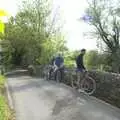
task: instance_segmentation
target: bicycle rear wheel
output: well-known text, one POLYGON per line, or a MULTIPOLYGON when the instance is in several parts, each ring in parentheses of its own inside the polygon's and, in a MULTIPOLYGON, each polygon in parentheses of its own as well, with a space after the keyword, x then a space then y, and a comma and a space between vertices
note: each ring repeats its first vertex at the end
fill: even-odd
POLYGON ((91 95, 95 92, 96 88, 96 83, 94 79, 90 77, 88 77, 80 81, 80 89, 86 93, 90 95, 91 95))

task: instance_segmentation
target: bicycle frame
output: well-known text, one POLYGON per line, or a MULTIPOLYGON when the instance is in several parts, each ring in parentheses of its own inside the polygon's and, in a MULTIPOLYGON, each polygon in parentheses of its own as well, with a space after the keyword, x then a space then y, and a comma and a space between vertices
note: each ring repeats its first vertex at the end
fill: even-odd
POLYGON ((84 75, 82 76, 83 78, 81 79, 88 77, 89 75, 87 71, 83 72, 79 71, 77 73, 76 71, 77 81, 80 80, 79 83, 81 80, 80 81, 81 77, 80 79, 81 75, 84 75))
MULTIPOLYGON (((88 72, 87 71, 85 72, 82 73, 82 71, 79 75, 78 73, 77 76, 77 78, 75 83, 76 83, 78 90, 79 92, 79 90, 90 95, 93 94, 96 89, 96 84, 94 79, 90 77, 88 72), (83 75, 82 78, 80 78, 81 76, 80 74, 84 74, 83 75), (91 85, 92 85, 92 86, 91 87, 91 85)), ((73 85, 74 87, 74 84, 73 85)))

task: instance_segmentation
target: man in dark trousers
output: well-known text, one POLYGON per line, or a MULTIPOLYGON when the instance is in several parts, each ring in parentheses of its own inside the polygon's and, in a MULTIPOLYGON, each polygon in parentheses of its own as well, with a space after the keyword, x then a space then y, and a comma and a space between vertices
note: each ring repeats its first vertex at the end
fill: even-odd
MULTIPOLYGON (((59 70, 61 74, 61 78, 59 79, 63 80, 64 78, 64 58, 63 58, 61 53, 59 53, 57 57, 56 57, 54 62, 55 70, 55 71, 59 69, 59 70)), ((55 78, 56 80, 57 74, 57 73, 56 71, 55 78)))
POLYGON ((86 52, 86 49, 82 49, 80 54, 78 55, 76 59, 77 71, 77 79, 78 77, 77 82, 79 84, 81 79, 83 78, 83 74, 86 70, 85 66, 84 65, 83 59, 86 52))

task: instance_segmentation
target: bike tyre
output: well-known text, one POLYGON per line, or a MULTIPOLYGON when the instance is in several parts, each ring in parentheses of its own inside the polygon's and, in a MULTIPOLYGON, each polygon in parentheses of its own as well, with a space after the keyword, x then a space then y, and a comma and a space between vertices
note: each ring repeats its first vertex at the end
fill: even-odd
POLYGON ((84 78, 83 80, 80 81, 80 89, 89 95, 92 95, 95 91, 96 90, 96 83, 94 79, 90 77, 84 78), (84 88, 84 86, 86 86, 87 85, 89 88, 87 89, 87 88, 84 88), (93 87, 90 89, 90 87, 93 87), (88 89, 89 89, 89 90, 88 89))

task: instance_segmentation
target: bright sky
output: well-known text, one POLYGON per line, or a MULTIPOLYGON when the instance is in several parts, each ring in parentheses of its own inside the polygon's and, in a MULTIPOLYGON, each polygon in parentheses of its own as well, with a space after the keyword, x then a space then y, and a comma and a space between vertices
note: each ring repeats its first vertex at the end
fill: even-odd
MULTIPOLYGON (((86 0, 54 0, 54 5, 56 6, 60 6, 61 13, 63 18, 65 21, 64 27, 66 35, 67 45, 71 50, 82 49, 80 48, 92 49, 96 49, 96 40, 92 40, 87 38, 82 34, 89 31, 90 31, 90 26, 83 22, 78 20, 83 14, 84 16, 84 11, 87 6, 86 0)), ((10 14, 15 15, 17 11, 17 5, 19 5, 19 0, 0 0, 0 8, 7 10, 10 14)))

